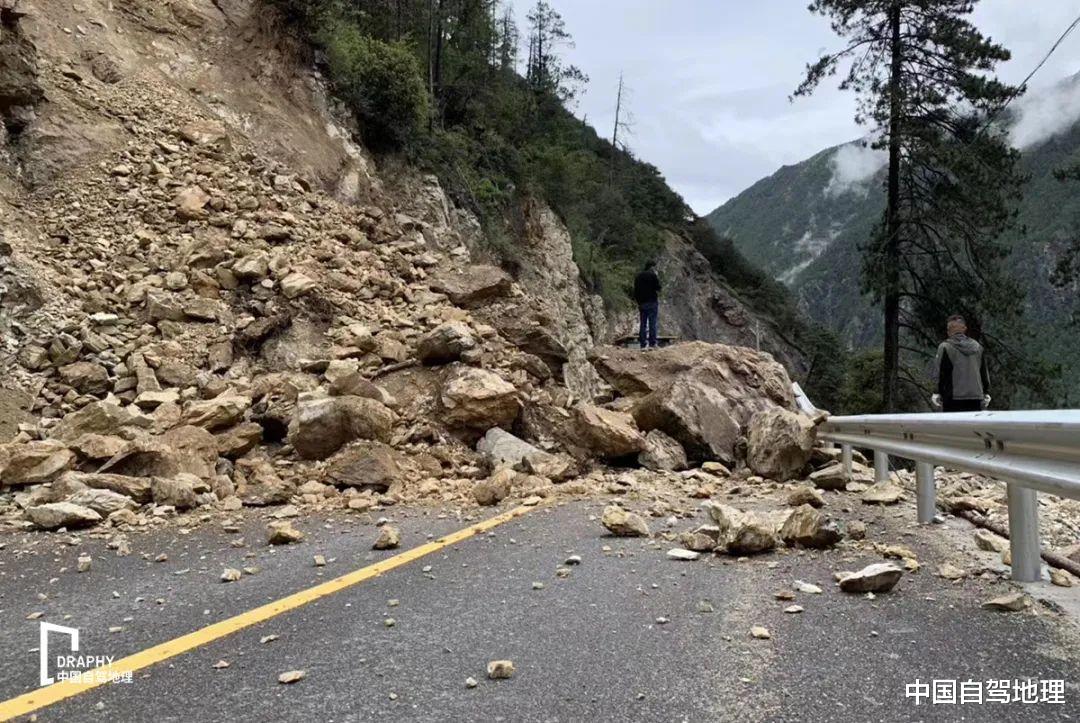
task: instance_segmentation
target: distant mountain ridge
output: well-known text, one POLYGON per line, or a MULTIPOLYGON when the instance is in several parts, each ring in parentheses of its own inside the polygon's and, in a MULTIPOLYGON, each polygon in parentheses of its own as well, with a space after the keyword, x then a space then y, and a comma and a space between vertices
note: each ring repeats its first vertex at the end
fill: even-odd
MULTIPOLYGON (((705 217, 718 233, 729 238, 746 257, 789 287, 808 316, 837 330, 855 348, 874 346, 879 339, 880 311, 861 292, 860 246, 867 242, 884 209, 883 169, 866 171, 874 161, 863 140, 820 151, 801 163, 784 167, 733 198, 705 217)), ((1018 102, 1008 121, 1011 134, 1023 142, 1021 168, 1030 176, 1019 212, 1019 229, 1006 239, 1012 249, 1010 265, 1029 287, 1025 303, 1037 335, 1040 356, 1064 365, 1067 379, 1080 380, 1080 355, 1059 333, 1073 312, 1077 289, 1053 289, 1048 278, 1065 243, 1080 231, 1080 185, 1063 183, 1053 177, 1054 170, 1080 162, 1080 74, 1018 102)))

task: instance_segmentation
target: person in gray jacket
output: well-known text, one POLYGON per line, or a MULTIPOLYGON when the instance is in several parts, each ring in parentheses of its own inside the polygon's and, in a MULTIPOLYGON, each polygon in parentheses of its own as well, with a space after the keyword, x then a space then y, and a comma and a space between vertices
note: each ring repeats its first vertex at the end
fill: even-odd
POLYGON ((989 395, 989 379, 983 347, 976 341, 967 336, 967 325, 963 316, 955 315, 949 318, 947 324, 947 339, 939 345, 934 365, 938 392, 932 396, 933 403, 945 412, 979 411, 988 407, 991 399, 989 395))

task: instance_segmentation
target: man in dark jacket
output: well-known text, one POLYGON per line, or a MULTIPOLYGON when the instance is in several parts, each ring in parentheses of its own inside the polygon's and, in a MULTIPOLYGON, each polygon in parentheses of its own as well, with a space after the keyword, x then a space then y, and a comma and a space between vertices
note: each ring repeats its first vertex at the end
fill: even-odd
POLYGON ((963 316, 955 315, 948 319, 947 329, 948 339, 939 346, 934 367, 937 384, 937 392, 932 400, 946 412, 980 411, 990 404, 988 375, 984 350, 980 344, 966 335, 967 329, 963 316))
POLYGON ((655 269, 655 262, 650 260, 636 277, 634 283, 634 298, 639 307, 640 324, 639 329, 639 344, 642 349, 654 348, 658 345, 657 332, 659 300, 658 300, 661 284, 655 269))

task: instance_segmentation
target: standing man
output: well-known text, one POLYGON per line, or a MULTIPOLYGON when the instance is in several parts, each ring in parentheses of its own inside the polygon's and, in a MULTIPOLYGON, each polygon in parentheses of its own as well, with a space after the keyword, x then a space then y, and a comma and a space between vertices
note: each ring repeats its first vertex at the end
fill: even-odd
POLYGON ((963 316, 953 315, 947 321, 947 340, 939 345, 934 367, 937 384, 937 392, 932 398, 934 405, 939 406, 946 412, 979 411, 988 407, 991 399, 989 395, 989 381, 984 350, 979 343, 967 336, 967 325, 963 316))
POLYGON ((640 324, 639 329, 639 344, 642 349, 657 347, 657 325, 658 321, 659 293, 661 289, 661 284, 655 269, 655 261, 650 260, 635 278, 633 296, 639 307, 640 324))

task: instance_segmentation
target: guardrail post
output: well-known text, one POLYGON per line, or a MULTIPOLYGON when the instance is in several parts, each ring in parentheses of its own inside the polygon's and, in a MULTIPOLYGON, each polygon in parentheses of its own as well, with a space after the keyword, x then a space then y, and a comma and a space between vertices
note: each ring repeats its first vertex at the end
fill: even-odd
POLYGON ((847 477, 850 479, 853 473, 852 456, 852 446, 849 444, 842 444, 841 447, 842 454, 841 455, 841 459, 844 471, 847 477))
POLYGON ((1009 482, 1007 486, 1007 493, 1010 537, 1012 579, 1021 582, 1032 582, 1041 580, 1041 553, 1039 539, 1037 499, 1037 491, 1009 482))
POLYGON ((935 467, 932 463, 916 462, 917 501, 918 523, 927 524, 933 522, 936 512, 936 500, 935 467))
POLYGON ((878 451, 874 451, 875 483, 889 482, 889 458, 887 453, 878 451))

